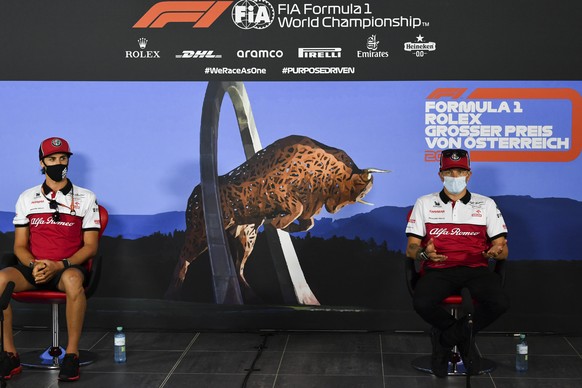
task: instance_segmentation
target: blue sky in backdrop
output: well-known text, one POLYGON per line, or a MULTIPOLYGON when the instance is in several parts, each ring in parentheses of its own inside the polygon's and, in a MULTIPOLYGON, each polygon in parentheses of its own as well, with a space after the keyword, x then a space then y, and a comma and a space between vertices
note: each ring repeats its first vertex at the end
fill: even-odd
MULTIPOLYGON (((170 211, 183 211, 193 187, 199 183, 199 136, 201 109, 207 82, 7 82, 0 82, 0 162, 4 184, 0 193, 0 211, 14 211, 14 204, 21 191, 43 181, 37 157, 39 142, 49 136, 60 136, 69 140, 74 154, 71 160, 70 177, 74 183, 92 189, 112 214, 153 214, 170 211)), ((390 169, 393 173, 376 175, 374 187, 366 199, 377 206, 409 206, 419 195, 441 189, 437 175, 438 164, 424 161, 424 153, 428 148, 425 138, 425 101, 430 92, 442 87, 571 88, 582 94, 582 82, 403 81, 369 82, 245 82, 263 147, 290 134, 306 135, 328 145, 345 150, 361 168, 370 167, 390 169)), ((529 195, 536 198, 561 197, 582 201, 582 184, 577 178, 582 170, 582 158, 569 162, 475 162, 469 189, 487 195, 529 195)), ((552 124, 555 136, 571 136, 571 108, 568 102, 529 101, 523 103, 523 115, 484 115, 483 124, 552 124)), ((224 174, 245 161, 235 116, 229 98, 224 98, 219 129, 219 173, 224 174)), ((343 209, 336 217, 341 218, 372 210, 368 206, 357 204, 343 209)))

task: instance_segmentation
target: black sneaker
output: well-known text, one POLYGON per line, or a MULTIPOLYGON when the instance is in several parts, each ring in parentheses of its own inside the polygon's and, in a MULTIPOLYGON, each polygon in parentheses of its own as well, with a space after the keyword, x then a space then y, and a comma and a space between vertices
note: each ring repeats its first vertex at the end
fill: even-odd
POLYGON ((481 358, 476 347, 475 343, 470 344, 469 337, 459 343, 458 346, 459 352, 465 368, 468 374, 473 375, 479 374, 481 367, 481 358))
POLYGON ((447 377, 448 373, 449 361, 451 357, 451 349, 444 346, 440 343, 440 339, 441 331, 433 327, 431 330, 432 354, 431 359, 431 369, 433 374, 438 377, 442 378, 447 377))
POLYGON ((79 359, 77 355, 73 353, 67 353, 64 357, 60 366, 60 370, 59 374, 58 379, 62 381, 74 381, 79 380, 80 376, 79 371, 79 359))
POLYGON ((4 380, 9 380, 15 375, 21 373, 22 367, 20 362, 19 355, 9 352, 4 351, 2 356, 0 355, 1 359, 0 368, 0 372, 2 375, 4 380))

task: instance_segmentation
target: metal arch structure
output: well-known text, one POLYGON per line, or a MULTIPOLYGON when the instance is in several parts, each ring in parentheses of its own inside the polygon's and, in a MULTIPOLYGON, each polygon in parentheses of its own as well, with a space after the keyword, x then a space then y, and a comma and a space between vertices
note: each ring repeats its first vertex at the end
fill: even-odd
MULTIPOLYGON (((234 106, 244 151, 247 160, 262 148, 246 89, 242 82, 220 82, 212 81, 208 83, 203 105, 200 134, 200 160, 201 188, 204 216, 214 289, 215 302, 219 304, 242 304, 243 302, 237 274, 224 231, 218 177, 218 161, 217 150, 218 128, 221 107, 224 96, 227 92, 234 106)), ((288 233, 275 228, 266 220, 264 227, 273 261, 280 285, 284 303, 318 305, 318 301, 307 284, 288 233)))

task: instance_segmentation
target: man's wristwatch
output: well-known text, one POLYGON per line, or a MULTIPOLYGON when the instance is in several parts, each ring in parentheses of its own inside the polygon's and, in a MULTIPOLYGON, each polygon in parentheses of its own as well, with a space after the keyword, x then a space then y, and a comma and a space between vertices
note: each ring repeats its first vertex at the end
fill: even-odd
POLYGON ((428 261, 429 259, 428 255, 426 253, 424 248, 420 248, 417 252, 416 257, 417 260, 422 261, 428 261))
POLYGON ((71 265, 71 264, 68 259, 64 259, 62 260, 64 267, 64 269, 66 269, 72 266, 71 265))
POLYGON ((35 264, 35 261, 37 260, 33 259, 29 262, 29 264, 28 265, 30 269, 33 269, 35 264))

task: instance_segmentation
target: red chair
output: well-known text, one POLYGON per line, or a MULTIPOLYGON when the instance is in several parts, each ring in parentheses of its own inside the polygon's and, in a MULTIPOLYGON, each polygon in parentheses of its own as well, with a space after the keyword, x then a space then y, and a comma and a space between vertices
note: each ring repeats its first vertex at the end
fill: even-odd
MULTIPOLYGON (((16 292, 12 294, 12 298, 18 302, 44 304, 50 304, 52 311, 52 345, 44 350, 27 352, 20 355, 22 365, 30 367, 46 369, 59 369, 59 362, 65 355, 65 349, 59 345, 59 304, 66 304, 66 294, 60 291, 42 290, 31 290, 29 291, 16 292)), ((96 256, 85 263, 88 273, 87 285, 85 288, 85 294, 88 299, 93 294, 97 287, 100 276, 101 268, 101 256, 96 256)), ((90 364, 96 360, 96 354, 85 350, 80 350, 79 360, 81 366, 90 364)), ((100 239, 108 223, 108 212, 103 206, 99 206, 99 210, 101 225, 99 234, 100 239)))
MULTIPOLYGON (((406 272, 406 281, 410 294, 414 295, 414 288, 421 275, 417 268, 416 261, 406 258, 406 262, 405 266, 406 272)), ((452 376, 467 375, 466 370, 456 346, 452 350, 449 362, 448 376, 452 376)), ((444 309, 448 309, 451 314, 458 320, 462 311, 462 298, 460 294, 454 294, 445 298, 441 303, 444 309)), ((414 369, 432 374, 431 361, 431 356, 427 355, 414 359, 411 363, 414 369)), ((492 360, 481 358, 479 374, 487 373, 491 372, 495 369, 496 365, 492 360)), ((503 285, 505 281, 505 260, 496 260, 492 270, 501 276, 503 285)))

